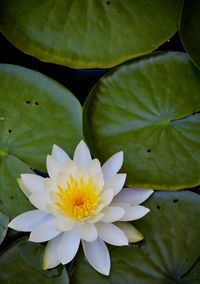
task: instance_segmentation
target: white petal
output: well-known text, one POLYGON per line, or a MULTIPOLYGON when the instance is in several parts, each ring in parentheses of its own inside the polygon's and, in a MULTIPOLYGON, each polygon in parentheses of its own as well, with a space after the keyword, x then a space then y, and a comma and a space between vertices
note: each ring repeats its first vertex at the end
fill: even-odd
POLYGON ((80 238, 86 241, 91 242, 96 240, 97 238, 97 231, 95 225, 94 225, 91 223, 83 222, 85 223, 80 223, 78 226, 79 232, 80 234, 80 238))
POLYGON ((129 188, 123 188, 119 194, 114 198, 113 202, 118 202, 127 203, 131 205, 137 205, 145 201, 153 192, 153 190, 149 189, 130 188, 129 188))
POLYGON ((56 158, 59 162, 63 164, 69 159, 70 159, 70 158, 65 151, 58 146, 54 144, 53 146, 52 153, 51 152, 52 157, 56 158))
POLYGON ((100 222, 96 224, 96 226, 98 233, 99 237, 105 241, 106 242, 113 245, 120 246, 128 245, 128 240, 124 232, 118 228, 118 227, 113 224, 109 223, 100 222))
POLYGON ((62 187, 65 187, 67 182, 68 179, 69 181, 70 176, 75 177, 78 168, 74 161, 70 160, 68 160, 65 164, 63 171, 58 174, 57 180, 57 184, 62 187))
POLYGON ((101 167, 101 165, 98 159, 92 159, 87 168, 88 173, 90 176, 94 176, 97 175, 97 174, 102 172, 101 167))
POLYGON ((71 230, 74 227, 75 223, 73 220, 63 216, 58 216, 60 217, 56 217, 56 220, 55 227, 58 231, 62 231, 62 232, 71 230))
POLYGON ((122 151, 117 153, 112 156, 103 164, 102 169, 104 176, 105 180, 106 179, 113 177, 120 169, 123 163, 123 153, 122 151))
POLYGON ((44 188, 44 178, 35 174, 22 174, 21 176, 22 182, 29 192, 34 193, 44 193, 45 189, 44 188))
POLYGON ((63 171, 63 164, 58 161, 58 160, 53 157, 49 155, 48 154, 46 163, 47 165, 47 170, 49 175, 51 179, 55 182, 57 181, 57 177, 59 172, 63 171))
POLYGON ((146 215, 150 210, 147 208, 143 206, 137 205, 139 206, 132 206, 125 208, 124 206, 125 212, 125 213, 120 219, 120 221, 131 221, 139 219, 146 215))
POLYGON ((42 211, 50 212, 49 211, 47 207, 47 204, 51 204, 52 203, 48 196, 46 195, 48 194, 46 194, 35 193, 30 196, 29 197, 30 202, 37 208, 41 210, 42 211))
POLYGON ((129 243, 134 243, 142 240, 144 237, 134 226, 127 222, 116 222, 115 224, 125 233, 128 239, 129 243))
POLYGON ((48 213, 40 211, 41 210, 32 210, 27 212, 26 212, 14 218, 8 225, 8 227, 9 227, 16 230, 26 232, 32 231, 33 229, 43 221, 47 220, 46 219, 49 215, 48 213))
POLYGON ((45 248, 44 254, 43 257, 43 261, 42 266, 43 270, 45 270, 53 268, 57 266, 60 262, 57 255, 57 247, 59 243, 62 236, 62 234, 61 234, 49 241, 48 242, 45 248))
POLYGON ((113 194, 113 189, 110 189, 103 191, 100 196, 100 203, 96 211, 97 213, 99 212, 108 205, 112 202, 114 193, 113 194))
POLYGON ((98 189, 98 190, 102 191, 104 186, 104 182, 103 173, 100 173, 94 176, 93 177, 93 183, 96 184, 96 185, 98 189))
POLYGON ((118 194, 120 192, 124 185, 126 178, 126 174, 118 174, 106 180, 104 187, 105 188, 113 188, 114 192, 114 196, 118 194))
POLYGON ((64 233, 58 246, 58 255, 59 261, 63 264, 65 264, 69 262, 73 259, 77 252, 80 242, 80 237, 78 232, 76 228, 75 228, 72 230, 64 233))
POLYGON ((27 197, 29 197, 30 196, 32 192, 29 190, 27 189, 29 188, 26 188, 22 180, 22 178, 18 178, 17 181, 18 185, 22 191, 26 196, 27 197))
POLYGON ((76 164, 84 167, 87 167, 91 161, 91 155, 89 150, 86 144, 82 141, 78 144, 78 145, 75 150, 73 159, 76 164))
POLYGON ((57 192, 57 185, 49 178, 45 178, 44 182, 44 186, 47 194, 48 194, 48 196, 51 191, 56 192, 57 192))
POLYGON ((62 215, 63 215, 58 206, 54 204, 47 204, 47 206, 46 206, 49 213, 55 216, 60 217, 62 215))
POLYGON ((105 275, 109 275, 110 269, 110 258, 108 250, 105 244, 101 239, 97 239, 96 241, 92 242, 90 242, 82 241, 83 250, 86 257, 91 266, 100 273, 105 275))
POLYGON ((52 218, 52 219, 44 223, 43 223, 34 229, 33 230, 30 235, 29 240, 33 242, 44 242, 54 238, 55 237, 61 233, 55 229, 55 218, 52 218))
POLYGON ((101 218, 102 223, 103 222, 107 222, 111 223, 116 221, 118 220, 124 215, 125 211, 125 210, 120 207, 109 206, 105 208, 104 208, 102 212, 104 215, 105 216, 101 218))
POLYGON ((91 223, 95 223, 99 221, 104 215, 103 213, 98 213, 92 216, 87 219, 87 222, 91 223))

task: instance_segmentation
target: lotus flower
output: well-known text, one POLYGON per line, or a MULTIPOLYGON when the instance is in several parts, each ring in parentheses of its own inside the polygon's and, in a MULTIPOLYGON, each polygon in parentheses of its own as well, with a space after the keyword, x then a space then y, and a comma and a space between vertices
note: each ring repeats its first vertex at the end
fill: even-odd
POLYGON ((127 175, 122 173, 117 174, 121 167, 123 162, 123 153, 119 152, 115 154, 101 166, 100 162, 96 159, 92 159, 89 149, 82 140, 75 149, 73 160, 58 146, 54 145, 51 155, 47 155, 47 167, 49 178, 44 178, 35 174, 21 174, 20 186, 30 201, 37 209, 26 212, 16 217, 9 223, 9 227, 19 231, 30 232, 29 240, 36 243, 48 241, 45 250, 43 260, 43 269, 53 268, 59 264, 67 264, 73 259, 77 252, 81 241, 86 258, 91 265, 99 272, 105 275, 109 275, 110 269, 110 256, 105 242, 117 246, 121 246, 128 245, 129 242, 140 241, 143 237, 128 221, 136 220, 142 217, 149 212, 149 208, 139 205, 151 195, 154 190, 126 188, 123 187, 127 175))

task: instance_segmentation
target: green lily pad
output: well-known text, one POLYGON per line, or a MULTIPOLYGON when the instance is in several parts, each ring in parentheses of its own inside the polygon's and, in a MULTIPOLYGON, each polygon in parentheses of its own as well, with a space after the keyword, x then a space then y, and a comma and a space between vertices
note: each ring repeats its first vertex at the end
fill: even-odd
POLYGON ((162 0, 126 0, 122 1, 118 0, 111 1, 101 0, 95 1, 87 0, 83 1, 75 0, 54 1, 50 0, 43 1, 37 0, 22 1, 24 0, 1 0, 0 9, 0 29, 4 36, 18 48, 24 52, 45 61, 77 68, 105 68, 113 66, 127 60, 150 52, 158 47, 175 33, 177 29, 182 0, 170 0, 166 1, 162 0))
POLYGON ((148 215, 133 224, 144 234, 145 238, 140 244, 123 247, 112 247, 110 250, 112 265, 110 277, 103 276, 95 271, 87 262, 82 254, 80 254, 75 265, 71 276, 70 283, 80 284, 84 283, 93 284, 120 284, 124 283, 131 284, 170 284, 174 283, 185 284, 198 284, 200 281, 200 272, 199 268, 200 262, 199 254, 200 240, 200 229, 199 231, 200 221, 199 217, 200 211, 200 195, 189 191, 175 192, 161 192, 157 192, 144 204, 151 210, 148 215))
POLYGON ((127 185, 131 186, 172 190, 197 186, 200 182, 200 95, 200 73, 184 53, 170 52, 166 53, 157 53, 123 64, 103 77, 94 88, 84 106, 84 135, 94 155, 104 161, 115 152, 123 150, 125 159, 122 171, 127 172, 127 185))
POLYGON ((180 35, 185 48, 187 52, 191 59, 198 68, 200 68, 200 23, 199 19, 200 11, 200 1, 190 0, 185 0, 184 3, 182 11, 180 27, 180 35))
POLYGON ((1 175, 0 184, 0 211, 5 214, 11 219, 20 214, 24 212, 29 210, 34 209, 30 202, 21 190, 17 184, 17 180, 22 173, 32 173, 29 167, 23 162, 17 158, 11 155, 7 154, 8 155, 0 160, 0 171, 1 175))
POLYGON ((0 170, 1 174, 0 185, 0 210, 11 218, 24 211, 29 209, 30 205, 26 198, 19 188, 16 181, 22 173, 27 173, 31 171, 27 165, 42 171, 46 171, 46 157, 51 151, 53 144, 56 144, 65 149, 69 154, 73 153, 75 147, 82 137, 82 129, 81 108, 77 99, 66 89, 57 83, 43 75, 37 72, 13 65, 1 64, 0 67, 0 170))
POLYGON ((8 226, 7 226, 9 222, 9 220, 8 216, 5 215, 0 212, 0 246, 3 241, 5 237, 7 232, 8 226))
MULTIPOLYGON (((64 267, 60 275, 56 276, 53 277, 53 278, 45 276, 41 273, 30 266, 24 261, 20 254, 21 245, 23 244, 24 240, 20 240, 10 247, 1 255, 0 262, 1 269, 0 278, 0 282, 3 283, 8 284, 15 283, 13 284, 30 283, 55 284, 65 284, 69 283, 67 273, 64 267)), ((49 272, 50 274, 51 276, 51 272, 49 272)))

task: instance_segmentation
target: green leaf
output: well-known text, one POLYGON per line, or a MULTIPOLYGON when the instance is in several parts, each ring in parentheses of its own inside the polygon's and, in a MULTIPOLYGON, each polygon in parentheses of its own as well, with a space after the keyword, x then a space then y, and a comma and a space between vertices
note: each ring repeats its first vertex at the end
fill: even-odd
POLYGON ((30 209, 30 205, 26 198, 17 185, 17 180, 21 174, 31 172, 27 164, 42 171, 46 171, 46 156, 51 152, 53 144, 57 144, 64 149, 71 155, 82 136, 82 127, 81 108, 79 103, 75 97, 66 89, 57 83, 43 75, 37 72, 13 65, 1 64, 0 67, 0 171, 1 175, 0 184, 0 210, 11 218, 24 211, 30 209))
MULTIPOLYGON (((0 262, 1 269, 0 278, 0 282, 5 284, 9 284, 13 283, 14 284, 31 283, 54 284, 65 284, 69 283, 67 273, 64 267, 61 273, 61 274, 52 278, 44 276, 43 274, 36 270, 31 266, 28 265, 21 256, 20 249, 24 242, 24 240, 20 240, 10 247, 1 255, 0 262)), ((50 275, 53 273, 49 271, 50 275)), ((37 264, 39 267, 39 263, 37 264)), ((39 262, 39 258, 38 261, 39 262)))
POLYGON ((9 220, 8 216, 5 215, 0 212, 0 246, 3 241, 5 237, 7 232, 8 226, 7 226, 9 222, 9 220))
POLYGON ((180 27, 180 35, 185 48, 187 52, 191 59, 198 68, 200 68, 200 23, 199 19, 200 11, 200 1, 192 0, 185 0, 184 3, 182 11, 180 27))
POLYGON ((0 9, 0 28, 5 37, 10 41, 18 48, 24 52, 45 61, 77 68, 105 68, 113 66, 132 58, 151 52, 158 47, 174 34, 177 30, 182 0, 147 0, 116 0, 112 1, 100 0, 96 1, 86 0, 84 2, 77 0, 45 0, 47 1, 33 0, 26 1, 22 0, 1 0, 0 9))
POLYGON ((70 283, 80 284, 84 283, 91 284, 121 284, 125 283, 130 284, 170 284, 174 283, 185 284, 198 284, 200 280, 199 260, 200 232, 199 228, 200 224, 200 195, 189 191, 175 192, 166 192, 156 192, 149 200, 144 203, 151 211, 143 218, 133 223, 144 235, 145 239, 139 245, 135 245, 123 247, 111 247, 110 251, 112 267, 110 276, 106 277, 96 272, 87 262, 82 254, 80 254, 74 267, 70 283))
POLYGON ((103 77, 93 89, 84 107, 84 135, 94 155, 103 162, 113 154, 122 150, 124 154, 124 165, 121 171, 127 173, 127 185, 131 186, 171 190, 197 186, 200 182, 200 113, 200 74, 184 53, 170 52, 168 53, 157 53, 123 64, 103 77))

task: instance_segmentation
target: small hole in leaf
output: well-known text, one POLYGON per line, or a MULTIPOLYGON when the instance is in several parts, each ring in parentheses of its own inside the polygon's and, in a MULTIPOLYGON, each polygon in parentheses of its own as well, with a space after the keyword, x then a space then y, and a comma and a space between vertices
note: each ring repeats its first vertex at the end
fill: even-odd
POLYGON ((180 200, 177 199, 174 199, 173 202, 176 203, 180 200))
POLYGON ((106 4, 109 5, 111 4, 111 1, 107 1, 106 4))
POLYGON ((153 150, 149 149, 147 151, 148 153, 152 153, 150 152, 153 150))
POLYGON ((158 204, 157 207, 158 211, 160 208, 160 206, 158 204))
POLYGON ((10 129, 9 128, 8 133, 11 133, 13 131, 10 129))
POLYGON ((27 100, 26 103, 26 104, 30 104, 31 102, 27 100))
POLYGON ((35 105, 39 105, 39 103, 37 102, 35 102, 35 105))
POLYGON ((12 199, 13 199, 13 194, 11 193, 9 193, 9 198, 12 199))

